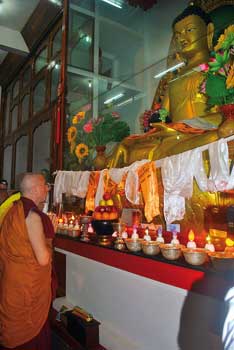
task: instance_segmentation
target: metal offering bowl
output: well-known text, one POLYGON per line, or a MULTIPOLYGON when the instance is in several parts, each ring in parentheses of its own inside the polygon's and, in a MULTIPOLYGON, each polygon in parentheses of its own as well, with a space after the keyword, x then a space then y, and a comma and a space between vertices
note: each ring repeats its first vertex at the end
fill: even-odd
POLYGON ((215 270, 223 272, 227 271, 234 270, 234 253, 232 252, 227 252, 223 251, 225 252, 208 252, 212 265, 213 266, 215 270))
POLYGON ((135 240, 131 238, 127 238, 126 240, 125 238, 125 243, 128 249, 129 250, 133 252, 136 252, 141 251, 142 247, 142 241, 144 240, 140 239, 135 239, 135 240))
POLYGON ((169 260, 175 260, 179 258, 182 254, 182 248, 185 246, 178 244, 179 245, 167 244, 160 244, 160 249, 163 256, 165 258, 169 260))
POLYGON ((155 241, 143 241, 142 244, 142 249, 144 253, 144 254, 149 255, 157 255, 160 251, 160 246, 159 248, 160 243, 155 241))
POLYGON ((197 248, 193 249, 187 248, 183 248, 185 249, 182 249, 183 254, 186 261, 188 263, 196 266, 201 265, 205 263, 208 257, 207 252, 208 251, 202 248, 197 248))

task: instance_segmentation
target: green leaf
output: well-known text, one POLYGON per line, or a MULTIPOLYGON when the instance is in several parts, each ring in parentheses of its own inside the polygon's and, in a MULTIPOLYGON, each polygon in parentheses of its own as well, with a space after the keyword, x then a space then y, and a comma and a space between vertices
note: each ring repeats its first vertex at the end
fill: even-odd
POLYGON ((233 100, 234 96, 234 89, 227 89, 226 86, 226 77, 219 74, 212 74, 208 73, 207 77, 206 86, 206 93, 208 97, 208 104, 211 106, 216 105, 220 105, 228 103, 233 100))
POLYGON ((223 55, 217 54, 216 53, 215 57, 218 63, 221 65, 223 64, 223 55))
POLYGON ((215 68, 220 69, 221 68, 221 64, 217 61, 213 61, 215 62, 208 62, 208 64, 211 68, 215 68))
POLYGON ((112 131, 113 139, 112 141, 119 142, 124 138, 130 135, 130 129, 128 125, 125 121, 116 121, 114 125, 114 127, 112 131))

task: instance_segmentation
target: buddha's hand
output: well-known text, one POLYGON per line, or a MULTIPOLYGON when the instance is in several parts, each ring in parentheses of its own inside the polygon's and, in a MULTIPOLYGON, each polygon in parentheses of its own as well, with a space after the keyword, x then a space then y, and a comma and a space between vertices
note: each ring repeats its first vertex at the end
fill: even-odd
POLYGON ((232 135, 234 135, 234 120, 230 119, 226 119, 221 125, 218 130, 218 134, 220 138, 223 138, 228 137, 232 135))
POLYGON ((201 117, 200 118, 205 120, 206 122, 212 124, 214 128, 218 128, 221 125, 223 121, 223 117, 221 113, 219 112, 211 112, 213 113, 208 113, 205 115, 201 117))

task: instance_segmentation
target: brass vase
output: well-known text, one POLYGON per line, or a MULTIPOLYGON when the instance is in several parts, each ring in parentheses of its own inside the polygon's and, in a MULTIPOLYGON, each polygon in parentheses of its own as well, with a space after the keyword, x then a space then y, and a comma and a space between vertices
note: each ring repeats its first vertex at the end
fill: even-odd
POLYGON ((97 153, 95 158, 94 159, 93 163, 95 168, 95 170, 101 170, 106 168, 107 162, 107 158, 105 154, 106 147, 105 145, 101 146, 103 145, 99 146, 96 146, 96 153, 97 153))

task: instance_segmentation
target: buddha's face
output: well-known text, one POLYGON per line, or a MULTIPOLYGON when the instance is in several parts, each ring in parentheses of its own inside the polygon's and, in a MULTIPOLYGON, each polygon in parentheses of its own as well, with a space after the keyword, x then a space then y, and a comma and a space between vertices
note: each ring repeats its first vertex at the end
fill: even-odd
POLYGON ((176 42, 180 52, 186 57, 191 57, 197 53, 203 51, 208 51, 207 32, 207 25, 199 16, 195 15, 189 15, 189 16, 176 23, 174 27, 174 33, 176 42))

